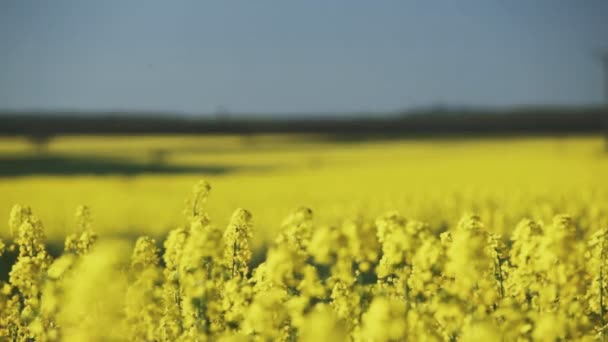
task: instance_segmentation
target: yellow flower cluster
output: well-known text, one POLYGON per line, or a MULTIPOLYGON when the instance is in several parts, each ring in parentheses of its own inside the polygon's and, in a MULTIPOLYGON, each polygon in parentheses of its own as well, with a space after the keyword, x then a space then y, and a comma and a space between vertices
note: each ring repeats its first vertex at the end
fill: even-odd
POLYGON ((588 217, 557 215, 550 224, 525 218, 507 236, 494 233, 479 215, 467 214, 453 227, 435 226, 407 218, 398 212, 390 212, 371 222, 359 217, 336 225, 316 225, 312 209, 303 207, 296 210, 282 223, 280 236, 262 250, 251 250, 254 219, 249 211, 237 208, 225 230, 213 225, 205 206, 212 187, 204 180, 196 185, 187 206, 185 224, 170 231, 162 243, 147 235, 137 238, 133 247, 126 241, 98 238, 93 229, 88 208, 78 207, 76 231, 65 239, 64 252, 54 258, 47 250, 43 226, 29 208, 16 205, 10 215, 9 224, 12 240, 0 243, 2 263, 14 257, 7 280, 0 282, 0 340, 19 341, 275 341, 457 341, 604 340, 608 324, 608 227, 599 230, 590 228, 588 217))

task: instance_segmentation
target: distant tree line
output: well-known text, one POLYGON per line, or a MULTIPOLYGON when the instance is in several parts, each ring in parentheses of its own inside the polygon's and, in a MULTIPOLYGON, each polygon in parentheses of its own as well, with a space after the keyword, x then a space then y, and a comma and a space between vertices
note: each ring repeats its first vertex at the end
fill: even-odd
POLYGON ((337 135, 373 135, 402 137, 460 135, 524 135, 547 134, 589 134, 608 133, 608 111, 604 108, 571 109, 549 108, 531 108, 527 109, 494 111, 490 110, 450 111, 443 110, 439 112, 421 111, 389 115, 373 114, 356 116, 308 115, 292 115, 281 117, 235 117, 220 120, 212 117, 193 117, 168 113, 128 113, 46 113, 0 112, 0 136, 26 136, 42 144, 57 135, 133 135, 166 134, 250 134, 273 133, 305 133, 337 135))

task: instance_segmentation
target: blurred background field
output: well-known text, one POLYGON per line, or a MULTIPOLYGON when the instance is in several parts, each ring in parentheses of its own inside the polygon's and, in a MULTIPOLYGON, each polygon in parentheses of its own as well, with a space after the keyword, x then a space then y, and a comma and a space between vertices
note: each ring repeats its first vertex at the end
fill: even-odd
MULTIPOLYGON (((182 210, 196 180, 208 179, 214 187, 207 207, 215 224, 225 225, 232 211, 241 206, 253 212, 258 245, 276 234, 283 218, 300 205, 313 208, 317 224, 332 225, 359 218, 371 222, 380 214, 395 208, 408 217, 430 222, 437 231, 454 224, 464 212, 478 212, 495 231, 509 231, 523 216, 549 220, 554 213, 569 213, 584 221, 583 226, 603 224, 606 210, 608 65, 606 42, 608 4, 599 0, 580 3, 479 1, 449 3, 424 1, 367 3, 363 2, 250 3, 157 2, 145 4, 110 1, 84 3, 59 0, 52 3, 9 1, 0 6, 0 177, 0 216, 7 217, 13 203, 28 204, 43 222, 52 241, 59 241, 74 228, 74 211, 81 203, 90 206, 95 228, 103 235, 134 236, 147 233, 159 237, 184 221, 182 210)), ((1 225, 0 236, 7 237, 9 231, 1 225)))
MULTIPOLYGON (((41 151, 24 138, 1 138, 0 144, 0 211, 6 218, 13 204, 29 205, 41 219, 51 240, 59 241, 75 228, 74 211, 79 204, 91 207, 94 228, 103 236, 133 236, 148 234, 159 237, 184 222, 182 211, 194 183, 201 178, 209 180, 213 187, 208 207, 213 223, 224 226, 235 208, 244 207, 254 214, 256 245, 276 236, 283 218, 300 205, 314 209, 315 221, 321 224, 338 224, 361 217, 369 221, 388 210, 399 210, 407 217, 429 222, 438 230, 453 224, 466 212, 478 212, 492 230, 509 232, 524 216, 549 221, 554 214, 565 212, 589 221, 580 223, 592 227, 606 223, 608 196, 608 161, 603 136, 447 138, 341 141, 321 135, 259 135, 243 136, 229 135, 203 136, 61 136, 54 139, 41 151)), ((2 230, 3 238, 9 233, 2 230)))

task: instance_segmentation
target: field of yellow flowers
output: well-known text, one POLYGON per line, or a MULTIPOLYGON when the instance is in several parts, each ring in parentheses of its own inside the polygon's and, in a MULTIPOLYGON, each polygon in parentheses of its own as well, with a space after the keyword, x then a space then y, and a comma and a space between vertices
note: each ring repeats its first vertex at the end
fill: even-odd
POLYGON ((602 137, 512 138, 353 142, 276 136, 239 137, 63 138, 53 142, 41 157, 21 140, 9 139, 0 142, 0 159, 13 169, 29 157, 41 163, 38 170, 23 176, 0 172, 0 209, 8 217, 0 236, 0 263, 6 271, 0 279, 0 340, 19 341, 403 341, 510 341, 605 340, 608 330, 608 254, 608 157, 602 137), (58 171, 39 161, 77 160, 82 164, 81 154, 129 162, 129 166, 101 175, 84 172, 58 171))

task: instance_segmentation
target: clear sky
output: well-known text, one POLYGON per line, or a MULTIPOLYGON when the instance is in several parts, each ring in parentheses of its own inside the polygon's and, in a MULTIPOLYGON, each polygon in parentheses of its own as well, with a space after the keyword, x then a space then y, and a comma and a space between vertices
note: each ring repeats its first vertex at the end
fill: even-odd
POLYGON ((602 71, 592 54, 608 46, 608 0, 550 0, 367 1, 345 0, 268 1, 234 0, 203 1, 55 0, 1 0, 0 5, 0 109, 77 109, 100 110, 125 109, 197 112, 213 112, 220 108, 233 112, 279 113, 285 112, 364 111, 389 111, 437 104, 491 106, 542 104, 558 105, 599 104, 602 100, 602 71))

